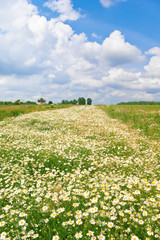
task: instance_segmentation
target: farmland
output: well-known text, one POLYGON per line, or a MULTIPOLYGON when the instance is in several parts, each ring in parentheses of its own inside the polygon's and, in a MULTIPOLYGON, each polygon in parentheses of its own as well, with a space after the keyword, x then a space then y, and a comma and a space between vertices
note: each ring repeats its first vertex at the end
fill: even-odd
MULTIPOLYGON (((160 158, 159 135, 159 109, 152 110, 136 109, 132 110, 133 119, 137 117, 142 111, 146 118, 142 122, 149 122, 148 127, 156 122, 156 126, 149 134, 141 130, 136 120, 124 120, 124 110, 119 106, 115 106, 116 109, 106 106, 75 106, 70 108, 56 109, 30 113, 6 119, 0 122, 0 239, 12 239, 66 240, 77 239, 92 240, 99 239, 118 240, 122 239, 131 240, 149 240, 160 239, 160 158)), ((144 119, 141 114, 139 122, 144 119)))

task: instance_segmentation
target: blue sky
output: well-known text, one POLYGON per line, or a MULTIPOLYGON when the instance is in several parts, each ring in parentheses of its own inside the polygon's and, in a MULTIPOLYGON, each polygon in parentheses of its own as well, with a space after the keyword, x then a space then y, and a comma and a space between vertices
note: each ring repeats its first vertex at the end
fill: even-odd
POLYGON ((77 98, 81 96, 93 98, 93 104, 107 104, 116 103, 120 101, 151 100, 160 101, 160 13, 160 0, 94 0, 90 1, 82 0, 29 0, 6 0, 4 4, 0 2, 0 78, 1 100, 14 100, 18 99, 27 100, 36 100, 40 97, 43 97, 54 102, 59 102, 63 99, 70 99, 77 98))
MULTIPOLYGON (((119 2, 112 6, 107 8, 102 5, 99 0, 88 1, 84 0, 75 0, 71 2, 77 11, 79 10, 83 17, 77 21, 73 21, 69 22, 70 26, 78 33, 85 32, 87 36, 90 41, 96 40, 92 36, 92 32, 98 35, 97 41, 102 42, 108 34, 116 29, 121 31, 126 36, 126 40, 139 47, 144 51, 150 48, 155 46, 155 44, 160 45, 160 25, 158 24, 160 21, 160 13, 159 15, 160 7, 160 0, 129 0, 125 2, 119 2)), ((57 14, 54 11, 54 13, 44 6, 44 0, 34 0, 31 2, 38 6, 37 7, 42 15, 44 14, 48 19, 53 17, 57 14)))

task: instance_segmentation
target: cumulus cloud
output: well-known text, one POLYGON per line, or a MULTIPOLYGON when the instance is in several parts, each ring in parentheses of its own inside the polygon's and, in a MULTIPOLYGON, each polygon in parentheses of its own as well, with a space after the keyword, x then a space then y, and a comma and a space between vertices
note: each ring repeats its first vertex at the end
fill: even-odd
POLYGON ((146 54, 151 55, 155 55, 160 56, 160 48, 159 47, 156 47, 152 48, 147 51, 146 50, 146 54))
POLYGON ((102 59, 106 61, 109 65, 114 66, 129 63, 140 62, 145 60, 145 58, 142 54, 140 50, 136 47, 125 41, 125 39, 123 35, 122 35, 120 31, 115 30, 115 31, 111 33, 109 37, 105 39, 102 45, 102 59))
POLYGON ((71 1, 50 1, 45 4, 51 7, 60 14, 59 18, 52 18, 48 20, 43 16, 39 15, 36 7, 27 0, 15 0, 13 4, 10 0, 6 0, 0 9, 0 84, 2 92, 1 98, 7 99, 35 99, 38 95, 50 99, 52 96, 54 101, 60 101, 64 98, 69 99, 75 98, 81 96, 95 98, 95 103, 108 101, 109 98, 116 102, 128 97, 136 96, 136 94, 145 92, 145 96, 151 96, 160 86, 160 71, 159 73, 160 59, 159 48, 154 48, 147 51, 146 56, 151 56, 148 64, 140 71, 136 71, 130 70, 134 65, 145 60, 145 57, 137 47, 127 42, 121 32, 116 30, 106 37, 102 43, 88 41, 87 37, 85 33, 76 34, 70 25, 63 22, 66 20, 75 20, 79 18, 79 13, 74 10, 71 1))
POLYGON ((100 0, 100 2, 104 7, 108 8, 114 5, 119 2, 124 2, 128 0, 100 0))
POLYGON ((15 0, 14 2, 9 0, 6 0, 1 3, 0 12, 0 28, 4 31, 11 31, 9 30, 17 31, 17 32, 21 30, 25 27, 27 22, 27 18, 31 17, 32 15, 37 14, 37 7, 33 5, 26 0, 15 0))
POLYGON ((147 75, 147 76, 154 77, 160 77, 160 56, 155 56, 151 58, 149 64, 144 67, 145 71, 146 69, 147 75))
POLYGON ((74 21, 80 18, 80 16, 79 12, 75 11, 73 8, 73 3, 72 5, 71 0, 50 0, 43 5, 49 8, 53 11, 55 11, 59 13, 60 15, 58 19, 62 21, 70 20, 74 20, 74 21))
POLYGON ((136 89, 137 87, 137 81, 141 75, 141 72, 135 72, 137 73, 127 71, 121 68, 112 68, 108 71, 108 75, 103 77, 102 79, 104 83, 113 87, 113 86, 118 85, 124 88, 131 88, 135 85, 136 89))
MULTIPOLYGON (((1 73, 6 74, 32 74, 49 68, 56 69, 57 65, 62 65, 62 62, 65 61, 65 57, 62 58, 64 52, 67 48, 70 37, 73 35, 73 31, 71 27, 67 25, 60 21, 56 22, 53 18, 49 21, 44 17, 39 15, 34 11, 33 13, 34 6, 28 11, 23 12, 24 7, 28 3, 24 0, 16 0, 15 2, 17 7, 16 11, 24 13, 17 16, 14 13, 12 17, 12 22, 16 22, 16 19, 24 21, 20 31, 15 27, 10 28, 10 24, 4 24, 0 22, 1 29, 5 25, 8 31, 4 34, 0 34, 0 49, 1 53, 0 58, 0 67, 1 73)), ((1 11, 7 14, 8 9, 12 8, 12 3, 8 0, 7 10, 5 5, 1 11)), ((13 12, 9 10, 10 14, 13 12)))
POLYGON ((158 78, 160 78, 160 48, 156 47, 155 47, 151 49, 150 49, 145 53, 148 55, 155 55, 152 57, 151 58, 148 65, 147 65, 143 68, 145 69, 147 73, 146 74, 147 77, 158 78))
MULTIPOLYGON (((103 85, 104 86, 108 86, 115 90, 115 89, 126 91, 133 91, 141 92, 143 91, 147 93, 145 94, 156 93, 160 91, 160 77, 154 76, 153 73, 151 77, 150 75, 149 77, 148 72, 137 72, 127 71, 122 68, 111 68, 108 72, 108 74, 107 75, 102 77, 103 85)), ((131 95, 128 97, 132 97, 132 93, 131 95)), ((143 100, 143 95, 141 95, 141 96, 143 100)))
POLYGON ((93 62, 98 62, 98 64, 105 65, 114 67, 126 64, 143 62, 145 59, 145 57, 139 49, 135 46, 125 41, 125 38, 120 31, 116 30, 110 34, 110 36, 105 39, 102 44, 100 44, 96 42, 91 42, 87 41, 83 44, 80 45, 79 50, 83 56, 84 57, 88 60, 92 61, 93 62))

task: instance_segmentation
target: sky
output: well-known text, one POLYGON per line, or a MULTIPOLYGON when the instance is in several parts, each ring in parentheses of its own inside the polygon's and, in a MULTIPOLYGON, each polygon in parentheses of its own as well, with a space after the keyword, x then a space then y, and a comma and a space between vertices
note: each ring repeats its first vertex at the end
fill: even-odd
POLYGON ((92 1, 80 0, 0 0, 0 101, 14 101, 18 99, 36 101, 41 97, 45 98, 47 101, 51 100, 55 103, 58 103, 65 99, 69 100, 76 99, 80 97, 91 98, 94 104, 114 104, 124 101, 160 101, 160 0, 92 0, 92 1))

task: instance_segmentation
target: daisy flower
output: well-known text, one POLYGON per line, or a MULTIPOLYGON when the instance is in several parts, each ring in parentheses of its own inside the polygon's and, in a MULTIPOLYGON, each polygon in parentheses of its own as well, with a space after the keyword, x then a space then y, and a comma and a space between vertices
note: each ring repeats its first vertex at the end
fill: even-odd
POLYGON ((132 236, 131 240, 139 240, 139 238, 135 235, 133 236, 132 236))
POLYGON ((0 223, 0 227, 3 227, 5 224, 5 222, 3 221, 1 222, 0 223))
POLYGON ((88 231, 87 236, 93 236, 93 233, 95 232, 91 231, 88 231))
POLYGON ((42 209, 43 212, 48 210, 48 207, 46 206, 45 205, 42 209))
POLYGON ((53 236, 52 240, 59 240, 59 236, 58 235, 54 235, 56 236, 53 236))
POLYGON ((80 232, 75 234, 76 239, 82 238, 82 233, 80 232))
POLYGON ((5 239, 7 234, 6 232, 2 232, 0 236, 0 239, 5 239))
POLYGON ((19 221, 19 226, 22 226, 26 224, 24 223, 26 223, 24 219, 23 219, 19 221))
POLYGON ((98 239, 101 240, 105 240, 105 236, 101 234, 102 235, 98 236, 98 239))
POLYGON ((111 228, 115 225, 111 222, 108 222, 108 227, 111 228))

